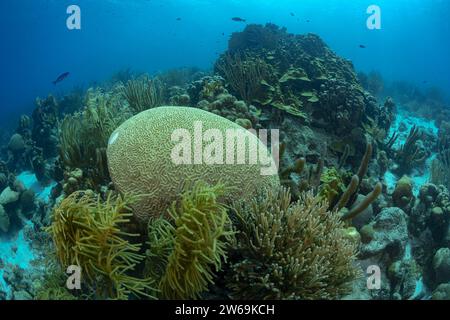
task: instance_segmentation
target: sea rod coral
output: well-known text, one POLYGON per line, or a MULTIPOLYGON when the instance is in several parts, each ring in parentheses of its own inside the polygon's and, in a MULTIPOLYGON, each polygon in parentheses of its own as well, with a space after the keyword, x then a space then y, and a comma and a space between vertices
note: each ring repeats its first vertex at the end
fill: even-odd
POLYGON ((109 181, 109 176, 106 155, 106 148, 109 137, 114 130, 126 119, 127 115, 121 109, 114 96, 104 95, 97 91, 89 91, 86 100, 87 105, 85 109, 72 115, 66 115, 60 124, 59 148, 61 161, 66 171, 70 171, 76 169, 81 169, 87 188, 95 189, 98 185, 109 181))

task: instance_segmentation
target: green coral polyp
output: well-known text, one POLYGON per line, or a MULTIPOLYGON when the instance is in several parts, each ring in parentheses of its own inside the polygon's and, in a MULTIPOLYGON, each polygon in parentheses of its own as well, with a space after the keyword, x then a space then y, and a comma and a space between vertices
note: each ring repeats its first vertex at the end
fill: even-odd
POLYGON ((322 199, 327 200, 328 203, 333 204, 335 201, 336 197, 343 193, 345 190, 345 185, 341 176, 337 169, 333 167, 325 170, 320 179, 321 182, 319 194, 322 199))

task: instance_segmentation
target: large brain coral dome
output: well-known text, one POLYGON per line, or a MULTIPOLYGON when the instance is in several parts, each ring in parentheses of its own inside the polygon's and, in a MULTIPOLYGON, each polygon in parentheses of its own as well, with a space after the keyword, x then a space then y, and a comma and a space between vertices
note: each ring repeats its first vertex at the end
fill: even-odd
MULTIPOLYGON (((249 160, 242 164, 231 163, 217 164, 205 164, 204 158, 201 164, 176 164, 172 157, 172 152, 180 142, 172 137, 174 132, 188 132, 192 138, 192 151, 196 151, 194 140, 194 128, 201 123, 203 133, 209 129, 216 129, 224 138, 222 143, 225 160, 226 154, 226 135, 227 129, 235 129, 245 135, 247 139, 267 151, 266 147, 255 135, 236 124, 222 117, 196 108, 180 107, 159 107, 142 112, 123 123, 111 136, 107 151, 109 169, 113 183, 120 192, 140 196, 138 201, 133 207, 136 217, 144 223, 152 216, 158 216, 166 213, 168 208, 181 192, 185 183, 201 180, 211 184, 221 182, 230 187, 225 196, 225 200, 251 199, 260 190, 279 186, 278 174, 262 175, 261 169, 265 165, 257 164, 249 164, 249 160)), ((202 149, 211 144, 202 139, 202 149)), ((269 161, 274 162, 271 156, 269 161)))

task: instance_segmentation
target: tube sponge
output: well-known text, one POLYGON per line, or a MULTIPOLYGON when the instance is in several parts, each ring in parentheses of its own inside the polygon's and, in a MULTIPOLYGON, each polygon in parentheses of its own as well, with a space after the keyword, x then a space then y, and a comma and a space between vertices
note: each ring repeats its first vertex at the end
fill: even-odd
MULTIPOLYGON (((132 195, 144 195, 133 206, 135 216, 145 225, 152 216, 167 215, 167 210, 173 201, 177 200, 183 189, 184 181, 203 181, 212 185, 222 182, 227 188, 222 200, 252 199, 258 191, 279 186, 279 180, 276 167, 272 175, 262 175, 261 169, 265 165, 253 164, 246 160, 244 164, 230 163, 226 158, 233 150, 236 161, 239 150, 236 146, 230 151, 227 142, 227 130, 231 129, 238 130, 246 139, 246 152, 253 143, 258 147, 258 152, 267 151, 266 146, 253 134, 227 119, 200 109, 184 107, 158 107, 140 113, 124 122, 119 128, 112 133, 107 151, 108 165, 113 183, 120 192, 132 195), (193 152, 179 152, 187 162, 180 164, 174 161, 174 152, 182 139, 176 133, 187 133, 191 139, 187 143, 193 152), (208 163, 221 153, 224 164, 208 163), (224 139, 214 136, 206 137, 207 132, 212 133, 214 131, 224 139), (197 131, 200 123, 202 137, 199 142, 197 131), (216 149, 207 156, 213 145, 221 147, 216 149), (198 156, 202 157, 200 162, 195 162, 198 156)), ((269 155, 270 167, 274 166, 273 158, 269 155)))

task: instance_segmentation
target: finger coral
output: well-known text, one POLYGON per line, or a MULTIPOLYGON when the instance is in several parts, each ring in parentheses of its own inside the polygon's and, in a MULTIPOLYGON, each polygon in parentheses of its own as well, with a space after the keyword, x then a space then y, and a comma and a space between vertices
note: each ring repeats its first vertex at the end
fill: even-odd
POLYGON ((97 294, 99 298, 127 299, 130 294, 147 297, 151 297, 153 291, 151 279, 136 278, 129 274, 145 258, 140 253, 141 245, 132 243, 125 239, 136 237, 140 235, 127 233, 121 230, 121 226, 127 223, 132 215, 129 205, 133 200, 127 197, 113 197, 110 193, 105 203, 91 192, 78 191, 72 194, 61 202, 53 211, 52 223, 48 230, 52 236, 56 250, 58 260, 63 268, 73 265, 81 267, 84 281, 89 284, 96 286, 97 294))
POLYGON ((197 299, 207 289, 208 285, 213 283, 214 273, 221 270, 222 262, 226 260, 226 247, 232 236, 231 225, 226 208, 218 200, 225 190, 223 185, 217 185, 212 187, 200 182, 186 188, 180 201, 174 203, 169 211, 174 224, 168 222, 162 218, 150 220, 149 229, 150 248, 148 252, 148 262, 151 274, 160 278, 159 287, 162 298, 171 299, 197 299))
POLYGON ((278 194, 270 192, 257 198, 250 204, 240 204, 233 206, 232 215, 237 230, 236 244, 229 254, 234 257, 228 277, 228 285, 232 293, 232 297, 238 299, 337 299, 349 290, 349 282, 359 275, 354 264, 357 251, 356 244, 345 237, 344 226, 337 213, 328 211, 328 203, 310 192, 302 194, 299 201, 291 204, 291 195, 287 189, 281 188, 278 194))

